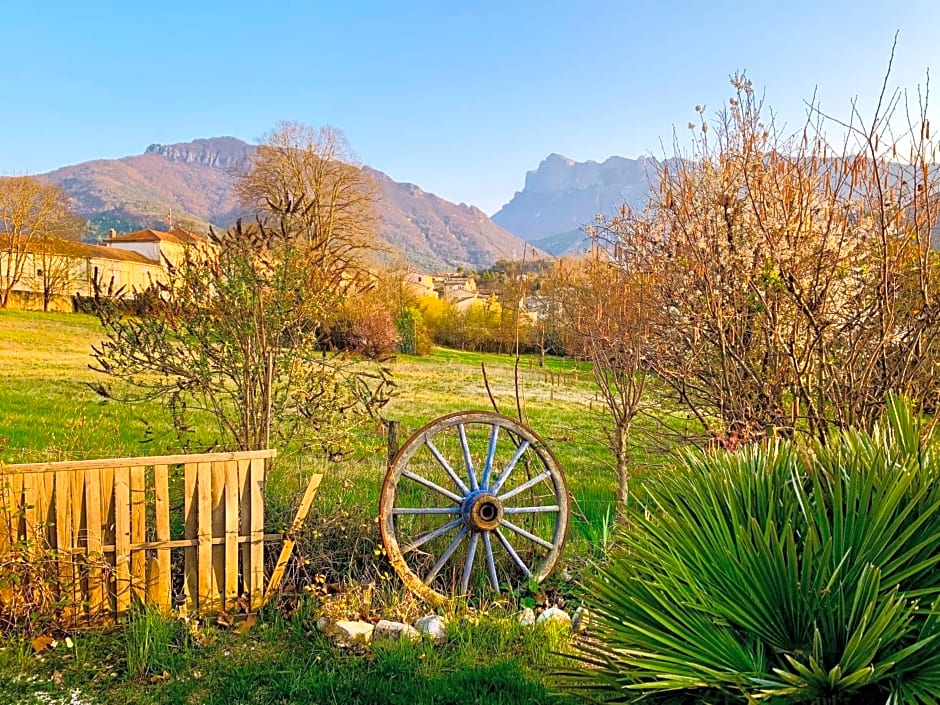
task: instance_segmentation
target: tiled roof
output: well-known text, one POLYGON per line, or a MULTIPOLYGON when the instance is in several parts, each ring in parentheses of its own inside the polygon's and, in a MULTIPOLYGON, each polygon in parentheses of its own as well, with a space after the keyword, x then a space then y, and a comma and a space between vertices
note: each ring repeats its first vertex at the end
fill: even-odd
POLYGON ((182 245, 191 245, 206 242, 206 238, 177 228, 171 228, 169 232, 150 229, 137 231, 117 236, 109 240, 109 242, 128 242, 132 243, 141 242, 167 242, 182 245))
MULTIPOLYGON (((43 244, 48 246, 48 252, 59 255, 80 258, 95 258, 134 262, 143 264, 154 265, 154 261, 136 252, 66 240, 55 238, 47 240, 34 238, 27 241, 25 250, 34 253, 41 252, 43 244)), ((0 233, 0 248, 7 249, 9 245, 11 236, 5 233, 0 233)))

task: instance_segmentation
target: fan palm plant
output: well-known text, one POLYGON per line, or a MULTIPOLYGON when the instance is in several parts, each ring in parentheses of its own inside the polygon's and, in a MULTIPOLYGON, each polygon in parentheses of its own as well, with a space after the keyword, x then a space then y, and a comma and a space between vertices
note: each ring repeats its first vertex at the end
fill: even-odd
POLYGON ((810 703, 911 704, 940 702, 940 481, 940 458, 922 435, 920 423, 903 400, 893 399, 874 433, 844 432, 804 448, 779 439, 731 453, 686 454, 675 472, 648 483, 646 499, 633 516, 616 552, 586 584, 585 597, 595 616, 591 635, 578 644, 581 667, 564 674, 565 685, 589 699, 607 702, 682 703, 810 703))

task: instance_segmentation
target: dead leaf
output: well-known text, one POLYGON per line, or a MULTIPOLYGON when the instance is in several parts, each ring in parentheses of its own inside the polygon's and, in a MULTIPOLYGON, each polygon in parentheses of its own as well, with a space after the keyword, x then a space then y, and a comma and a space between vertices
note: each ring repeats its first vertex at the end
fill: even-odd
POLYGON ((257 617, 253 614, 249 614, 237 625, 236 632, 239 634, 243 634, 250 630, 254 626, 257 621, 257 617))
POLYGON ((31 641, 31 645, 35 653, 39 653, 41 652, 53 643, 53 638, 47 635, 41 635, 36 637, 31 641))

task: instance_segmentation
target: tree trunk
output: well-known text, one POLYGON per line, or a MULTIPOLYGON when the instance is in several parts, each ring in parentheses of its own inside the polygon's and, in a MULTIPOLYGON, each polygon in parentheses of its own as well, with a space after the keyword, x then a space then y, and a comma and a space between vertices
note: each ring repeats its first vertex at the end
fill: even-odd
POLYGON ((629 494, 630 464, 628 454, 628 436, 630 421, 617 423, 614 433, 614 448, 616 460, 618 485, 617 509, 618 520, 621 525, 626 524, 629 494))

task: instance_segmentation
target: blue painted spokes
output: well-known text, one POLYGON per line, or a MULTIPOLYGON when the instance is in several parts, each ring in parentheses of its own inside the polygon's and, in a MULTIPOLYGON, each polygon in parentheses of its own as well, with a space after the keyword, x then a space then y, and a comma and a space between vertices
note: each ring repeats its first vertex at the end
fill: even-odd
MULTIPOLYGON (((527 579, 541 579, 556 559, 563 536, 558 527, 567 517, 563 480, 553 461, 547 462, 543 452, 533 446, 534 436, 514 421, 488 414, 470 412, 436 428, 432 423, 409 441, 426 448, 431 457, 416 463, 413 468, 398 467, 398 477, 415 484, 404 487, 404 497, 410 497, 415 505, 427 500, 428 506, 393 507, 391 513, 399 526, 411 528, 414 533, 400 547, 401 556, 415 556, 405 561, 415 567, 409 578, 415 578, 433 595, 431 587, 447 566, 461 594, 469 593, 478 553, 483 553, 483 565, 489 586, 498 593, 500 572, 517 570, 527 579), (512 487, 513 473, 523 463, 530 477, 512 487), (523 506, 511 505, 524 493, 532 499, 523 506), (500 455, 500 440, 507 437, 512 446, 500 455), (498 544, 505 556, 504 562, 498 562, 493 545, 498 544), (556 514, 557 519, 541 520, 536 518, 556 514), (436 527, 435 516, 447 519, 436 527), (474 457, 483 462, 475 466, 474 457)), ((412 450, 404 455, 409 460, 416 451, 412 450)))

